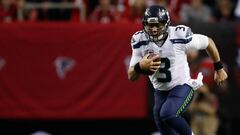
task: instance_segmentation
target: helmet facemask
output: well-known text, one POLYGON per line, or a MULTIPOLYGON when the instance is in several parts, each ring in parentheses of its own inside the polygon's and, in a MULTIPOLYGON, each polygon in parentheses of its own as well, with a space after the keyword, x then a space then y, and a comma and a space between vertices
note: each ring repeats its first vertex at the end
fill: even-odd
POLYGON ((157 42, 162 40, 167 34, 167 30, 168 24, 166 23, 160 22, 159 23, 158 18, 152 17, 153 18, 148 18, 146 22, 144 22, 144 29, 145 31, 148 35, 150 40, 154 42, 157 42))
POLYGON ((165 38, 168 34, 168 27, 170 23, 170 19, 168 11, 163 7, 162 6, 154 5, 156 6, 152 6, 146 9, 145 14, 144 12, 143 23, 144 31, 145 31, 150 40, 150 41, 157 42, 161 41, 161 40, 165 39, 165 38))

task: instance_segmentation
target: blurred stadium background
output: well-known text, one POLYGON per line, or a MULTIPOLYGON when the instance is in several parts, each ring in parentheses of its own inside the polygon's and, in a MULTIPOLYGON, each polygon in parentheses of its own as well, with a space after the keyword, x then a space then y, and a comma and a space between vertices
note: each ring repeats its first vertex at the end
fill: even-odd
POLYGON ((143 77, 137 82, 131 82, 127 80, 127 69, 131 54, 130 42, 132 34, 141 29, 141 18, 146 7, 153 4, 159 4, 165 6, 171 13, 172 25, 183 24, 191 27, 194 33, 206 34, 214 39, 220 52, 221 56, 229 75, 227 83, 222 87, 217 87, 212 80, 214 71, 210 60, 206 58, 206 52, 189 52, 189 60, 193 78, 201 70, 204 75, 204 82, 208 88, 197 92, 194 103, 184 116, 194 129, 198 129, 196 135, 205 135, 209 132, 213 135, 238 135, 238 124, 240 120, 240 109, 238 104, 240 100, 240 31, 239 23, 240 5, 239 0, 107 0, 0 0, 0 109, 0 134, 7 135, 131 135, 149 135, 158 134, 154 122, 152 114, 153 98, 153 89, 147 77, 143 77))

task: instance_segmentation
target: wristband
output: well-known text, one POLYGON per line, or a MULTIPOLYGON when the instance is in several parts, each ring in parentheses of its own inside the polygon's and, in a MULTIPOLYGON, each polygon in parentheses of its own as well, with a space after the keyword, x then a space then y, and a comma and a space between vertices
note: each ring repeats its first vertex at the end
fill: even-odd
POLYGON ((140 66, 139 62, 135 64, 134 69, 136 73, 143 73, 143 71, 140 66))
POLYGON ((214 65, 214 70, 217 70, 215 71, 222 69, 223 67, 222 63, 219 61, 217 62, 215 62, 214 65))
POLYGON ((150 71, 146 71, 141 69, 139 62, 135 64, 134 69, 136 73, 147 75, 151 75, 155 72, 150 71))

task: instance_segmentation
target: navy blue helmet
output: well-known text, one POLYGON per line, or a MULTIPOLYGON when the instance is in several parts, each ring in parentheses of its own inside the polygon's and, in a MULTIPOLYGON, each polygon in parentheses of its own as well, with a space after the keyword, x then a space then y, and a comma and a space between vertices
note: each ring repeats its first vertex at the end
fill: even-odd
POLYGON ((167 34, 167 30, 170 23, 170 19, 168 11, 163 7, 158 5, 153 5, 146 9, 144 14, 143 21, 143 26, 145 31, 148 35, 150 39, 151 40, 155 42, 162 40, 167 34))

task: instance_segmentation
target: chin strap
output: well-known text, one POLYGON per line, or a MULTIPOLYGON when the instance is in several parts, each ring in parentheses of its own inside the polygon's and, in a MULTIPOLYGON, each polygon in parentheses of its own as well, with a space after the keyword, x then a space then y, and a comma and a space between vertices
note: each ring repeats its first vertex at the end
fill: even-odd
MULTIPOLYGON (((155 38, 149 34, 147 28, 145 27, 143 27, 143 29, 146 35, 150 40, 150 41, 157 42, 163 40, 166 36, 168 32, 165 32, 163 33, 159 36, 155 38)), ((166 27, 166 26, 165 25, 165 27, 166 27)), ((164 31, 164 30, 163 29, 163 31, 164 31)))
POLYGON ((153 36, 149 36, 152 41, 157 42, 163 39, 163 34, 161 34, 161 35, 155 38, 153 36))

